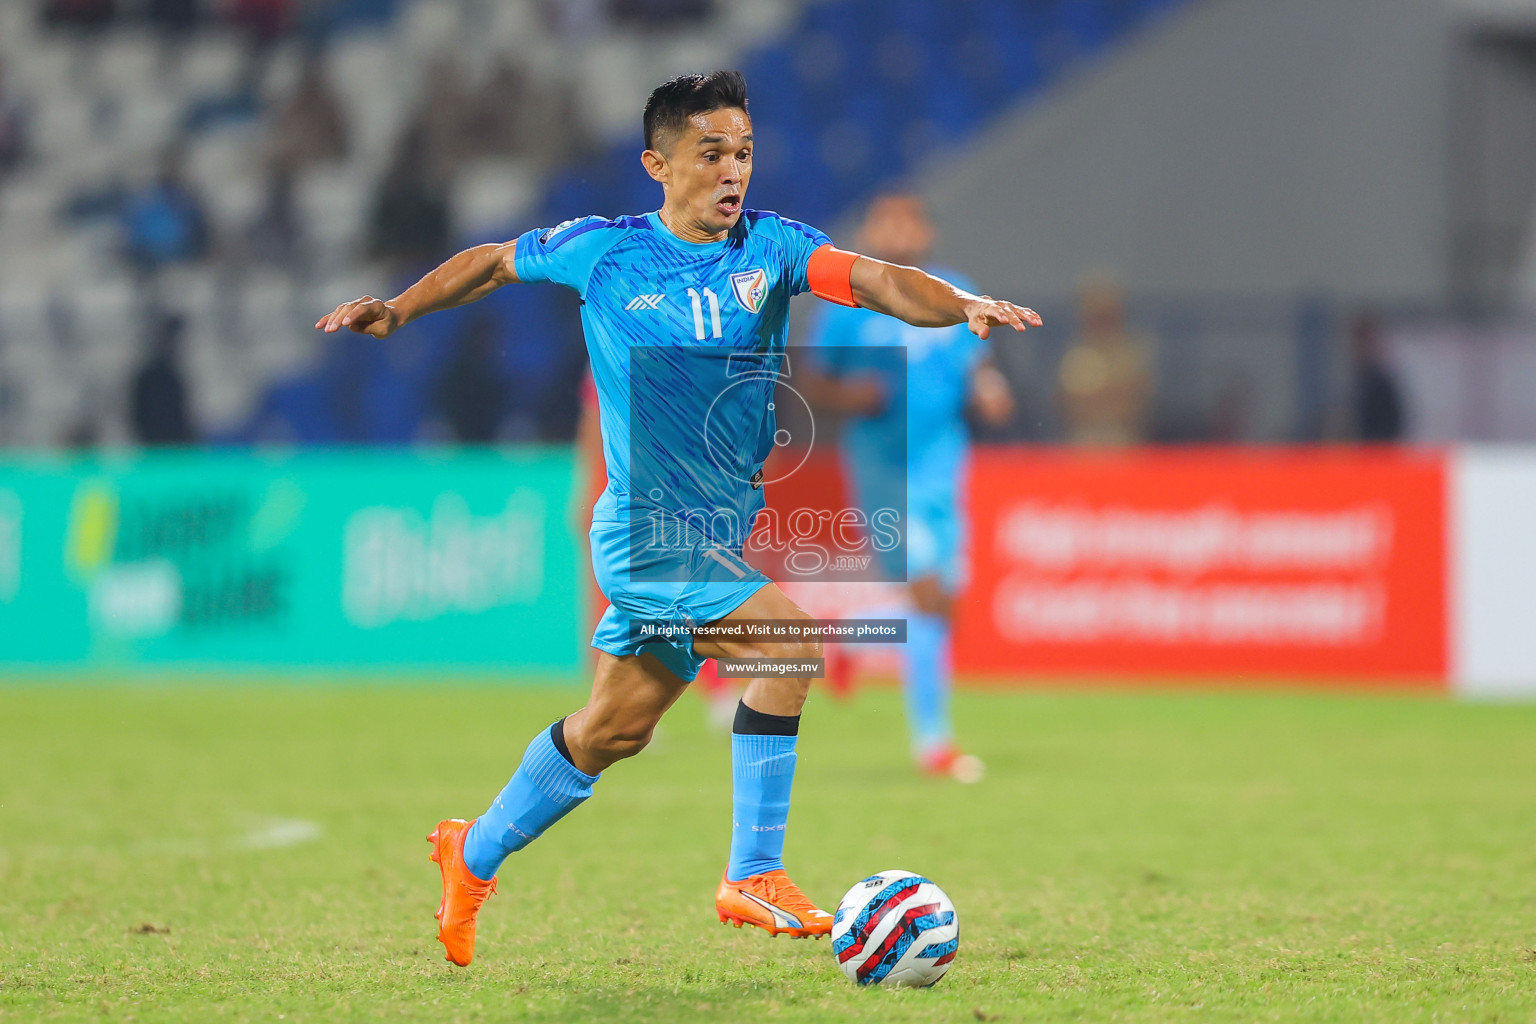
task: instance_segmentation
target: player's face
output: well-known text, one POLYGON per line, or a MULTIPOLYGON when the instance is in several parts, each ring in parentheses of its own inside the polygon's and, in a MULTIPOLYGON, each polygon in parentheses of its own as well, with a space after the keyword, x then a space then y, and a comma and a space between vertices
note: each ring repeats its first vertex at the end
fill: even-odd
POLYGON ((693 115, 664 158, 664 175, 661 179, 667 190, 667 204, 672 214, 700 233, 722 238, 739 220, 752 171, 753 137, 750 118, 745 111, 737 108, 726 108, 693 115))

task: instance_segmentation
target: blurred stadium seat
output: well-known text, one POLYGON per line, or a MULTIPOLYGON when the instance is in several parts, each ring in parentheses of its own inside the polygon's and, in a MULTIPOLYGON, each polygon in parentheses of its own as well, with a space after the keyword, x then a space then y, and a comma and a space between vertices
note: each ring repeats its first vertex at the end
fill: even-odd
MULTIPOLYGON (((238 311, 236 330, 205 317, 190 322, 200 381, 240 378, 198 409, 220 411, 201 427, 208 437, 249 438, 260 432, 228 396, 249 393, 249 416, 276 403, 259 397, 265 390, 302 391, 285 373, 329 373, 344 363, 306 332, 335 282, 358 274, 386 293, 446 252, 378 250, 373 224, 385 179, 405 154, 423 169, 419 200, 447 212, 443 251, 592 212, 609 215, 654 208, 657 190, 635 160, 640 104, 657 80, 691 68, 739 65, 749 78, 759 150, 751 203, 835 230, 875 189, 919 178, 937 161, 964 152, 1021 109, 1048 104, 1171 13, 1191 5, 1179 0, 723 0, 649 28, 627 8, 622 20, 567 16, 530 0, 358 0, 307 7, 278 3, 203 4, 190 32, 125 14, 88 32, 43 22, 38 1, 0 7, 0 118, 20 110, 26 156, 0 178, 0 280, 42 294, 81 325, 101 322, 73 283, 86 276, 109 292, 140 286, 149 298, 106 335, 85 326, 76 341, 109 351, 89 366, 117 366, 141 342, 154 302, 179 305, 175 274, 163 280, 129 262, 116 213, 149 184, 172 151, 183 153, 187 185, 209 231, 201 278, 238 311), (345 123, 346 144, 292 168, 291 210, 276 209, 297 141, 276 137, 312 55, 345 123), (514 110, 494 142, 472 116, 450 126, 429 103, 457 100, 494 109, 498 86, 518 91, 501 105, 514 110), (289 299, 261 308, 248 297, 287 279, 289 299), (202 342, 241 336, 243 348, 202 342)), ((1348 436, 1345 321, 1356 298, 1331 299, 1326 280, 1310 290, 1198 295, 1146 290, 1127 279, 1129 314, 1155 350, 1158 422, 1149 439, 1283 441, 1348 436)), ((545 295, 507 297, 499 350, 506 369, 549 375, 528 385, 534 394, 572 387, 584 358, 568 307, 545 295)), ((1056 363, 1075 330, 1075 302, 1059 287, 1028 297, 1051 314, 1036 344, 1005 367, 1030 404, 1016 424, 992 439, 1056 440, 1063 432, 1051 389, 1056 363)), ((51 409, 69 386, 34 376, 65 371, 49 359, 19 356, 8 382, 19 409, 35 385, 51 409)), ((400 380, 383 352, 358 351, 372 381, 413 394, 403 408, 425 409, 429 379, 400 380)), ((56 442, 51 420, 0 416, 0 444, 56 442)), ((42 343, 48 328, 6 307, 0 308, 0 334, 42 343)), ((1409 324, 1404 359, 1421 359, 1417 322, 1443 316, 1418 304, 1402 310, 1409 324)), ((88 409, 100 436, 123 436, 120 401, 88 409)), ((412 329, 434 353, 464 321, 412 329)), ((389 438, 427 437, 429 422, 392 422, 389 438)), ((1525 344, 1502 359, 1522 381, 1525 344)), ((1434 375, 1409 366, 1411 387, 1434 375)))
MULTIPOLYGON (((29 159, 0 186, 0 260, 9 281, 29 281, 80 307, 81 344, 104 350, 87 361, 101 373, 130 364, 153 301, 102 327, 102 296, 122 296, 138 278, 113 231, 113 205, 152 179, 170 147, 184 151, 186 179, 210 232, 206 266, 188 276, 173 268, 147 293, 172 308, 199 303, 181 292, 190 279, 240 311, 238 331, 204 315, 188 319, 193 390, 214 389, 194 404, 208 436, 255 437, 255 425, 234 420, 281 402, 251 398, 269 387, 293 394, 277 375, 309 363, 322 375, 339 360, 300 351, 323 343, 300 329, 326 287, 298 292, 319 267, 327 278, 361 270, 379 286, 418 267, 369 263, 369 224, 381 184, 422 104, 434 63, 450 53, 468 89, 478 88, 501 59, 527 79, 528 103, 551 112, 518 154, 449 156, 432 165, 450 217, 452 244, 509 236, 526 225, 591 211, 612 214, 654 206, 654 189, 633 160, 639 105, 656 80, 693 68, 738 62, 748 72, 764 155, 755 193, 758 205, 779 206, 806 220, 833 225, 856 202, 1044 81, 1027 52, 1003 52, 985 40, 1030 28, 1071 41, 1073 55, 1088 55, 1136 27, 1157 4, 1071 0, 1025 5, 999 0, 970 0, 939 9, 925 2, 732 0, 714 5, 705 21, 666 21, 664 31, 637 31, 635 22, 579 28, 551 22, 531 0, 484 6, 452 0, 356 1, 325 6, 325 17, 289 18, 285 36, 245 31, 253 15, 238 5, 222 9, 235 23, 206 20, 187 36, 121 17, 88 35, 45 26, 25 4, 4 10, 4 89, 29 105, 29 159), (253 233, 268 215, 274 117, 298 84, 306 50, 323 53, 325 79, 339 100, 348 136, 344 157, 297 170, 292 191, 299 233, 285 260, 248 287, 253 233), (285 276, 293 282, 285 300, 266 305, 251 299, 285 276), (87 293, 56 287, 87 271, 102 287, 87 293), (548 164, 549 156, 575 146, 583 153, 576 165, 548 164), (573 102, 574 125, 561 120, 561 102, 573 102), (237 334, 248 347, 233 350, 221 340, 237 334), (571 134, 551 148, 543 138, 571 134), (882 29, 870 46, 872 18, 882 29)), ((573 333, 543 299, 524 299, 516 343, 560 355, 551 362, 506 350, 508 365, 570 387, 582 355, 573 333), (533 343, 541 329, 558 344, 533 343)), ((63 371, 46 359, 14 361, 15 387, 39 392, 38 408, 57 408, 68 386, 36 376, 63 371)), ((351 358, 375 362, 367 379, 418 392, 428 381, 397 381, 383 354, 363 351, 351 358)), ((7 443, 54 441, 54 416, 0 436, 7 443)), ((36 338, 37 322, 3 307, 5 333, 36 338)), ((425 424, 396 422, 388 435, 409 440, 425 424)), ((121 422, 94 426, 103 436, 122 436, 121 422)), ((121 417, 121 403, 105 403, 100 415, 121 417)))

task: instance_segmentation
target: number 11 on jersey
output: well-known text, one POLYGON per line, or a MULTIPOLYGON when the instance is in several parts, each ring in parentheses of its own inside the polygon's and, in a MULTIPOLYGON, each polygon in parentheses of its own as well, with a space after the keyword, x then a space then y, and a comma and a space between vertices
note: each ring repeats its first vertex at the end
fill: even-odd
POLYGON ((706 338, 702 298, 707 298, 709 306, 712 331, 712 337, 717 339, 722 337, 719 302, 718 296, 711 288, 704 288, 701 296, 699 290, 691 287, 686 290, 691 302, 696 340, 702 340, 706 338))

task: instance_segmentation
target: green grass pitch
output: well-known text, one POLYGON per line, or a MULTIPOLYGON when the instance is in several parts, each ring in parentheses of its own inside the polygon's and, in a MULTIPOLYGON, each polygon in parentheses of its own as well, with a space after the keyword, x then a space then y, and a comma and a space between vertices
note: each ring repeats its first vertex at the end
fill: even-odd
POLYGON ((1427 698, 1225 693, 962 693, 956 705, 961 734, 992 770, 984 784, 969 788, 913 777, 895 691, 870 688, 847 706, 814 695, 806 717, 786 856, 797 881, 827 905, 864 874, 896 866, 928 873, 957 901, 962 946, 950 975, 930 991, 859 990, 843 979, 826 944, 719 926, 711 897, 723 865, 729 818, 728 743, 705 729, 702 704, 687 696, 666 721, 651 751, 610 771, 590 803, 508 863, 481 923, 478 961, 467 970, 446 965, 433 935, 438 881, 423 838, 440 816, 477 814, 505 781, 531 733, 580 702, 575 688, 257 684, 0 686, 0 1020, 823 1021, 1536 1021, 1536 706, 1467 705, 1427 698))

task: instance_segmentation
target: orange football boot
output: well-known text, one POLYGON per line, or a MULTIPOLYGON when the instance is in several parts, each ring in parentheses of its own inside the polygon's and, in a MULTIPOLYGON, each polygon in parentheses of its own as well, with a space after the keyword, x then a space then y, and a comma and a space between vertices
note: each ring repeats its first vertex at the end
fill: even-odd
POLYGON ((496 880, 483 881, 470 872, 463 860, 464 837, 472 823, 459 819, 442 820, 427 838, 435 847, 429 858, 440 866, 442 879, 442 899, 435 915, 439 922, 438 940, 445 946, 446 959, 459 966, 468 966, 473 959, 476 933, 477 916, 483 904, 496 890, 496 880))
POLYGON ((774 937, 783 932, 796 938, 825 936, 832 929, 833 917, 815 906, 789 878, 783 869, 751 876, 743 881, 731 881, 724 876, 717 891, 716 906, 720 923, 732 922, 737 927, 748 924, 765 929, 774 937))

